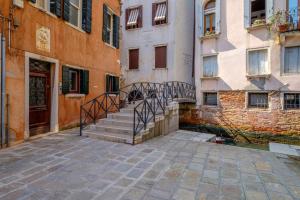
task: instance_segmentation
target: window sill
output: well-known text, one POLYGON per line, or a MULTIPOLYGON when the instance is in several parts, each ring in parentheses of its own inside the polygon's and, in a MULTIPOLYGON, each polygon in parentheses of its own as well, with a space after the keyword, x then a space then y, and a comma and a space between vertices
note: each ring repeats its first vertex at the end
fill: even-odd
POLYGON ((73 28, 74 29, 80 32, 85 33, 87 33, 85 31, 78 27, 66 21, 64 21, 65 23, 66 24, 73 28))
POLYGON ((168 68, 153 68, 153 70, 168 70, 168 68))
POLYGON ((50 16, 51 17, 56 18, 54 19, 58 19, 58 17, 54 14, 49 11, 46 10, 42 8, 37 6, 36 4, 29 2, 29 6, 30 5, 35 8, 42 12, 43 13, 44 13, 50 16))
POLYGON ((163 27, 169 25, 169 23, 164 23, 162 24, 155 24, 151 26, 156 27, 158 28, 163 27))
POLYGON ((264 29, 264 28, 267 29, 267 24, 259 24, 257 25, 252 25, 246 29, 248 30, 246 31, 250 32, 255 30, 264 29))
POLYGON ((105 45, 115 50, 117 50, 115 49, 117 48, 112 45, 108 43, 104 42, 105 45))
POLYGON ((133 31, 142 29, 142 27, 136 28, 126 28, 125 26, 125 30, 128 31, 133 31))
POLYGON ((133 72, 140 71, 140 69, 138 68, 136 69, 128 69, 125 71, 129 72, 133 72))
POLYGON ((205 35, 201 37, 200 38, 201 41, 206 40, 213 39, 217 39, 220 35, 220 33, 214 33, 216 34, 206 35, 205 35))
POLYGON ((247 107, 247 109, 246 107, 247 111, 252 112, 270 112, 271 111, 269 107, 267 108, 252 107, 247 107))
POLYGON ((300 76, 300 73, 295 73, 297 72, 293 73, 282 73, 281 76, 287 76, 285 77, 294 76, 300 76))
POLYGON ((72 93, 68 93, 70 94, 66 94, 65 97, 70 98, 81 98, 87 96, 84 94, 80 94, 72 93))
POLYGON ((265 74, 263 75, 246 75, 247 79, 249 80, 253 79, 260 78, 270 79, 271 75, 272 74, 265 74))
POLYGON ((217 80, 221 78, 217 76, 213 77, 203 77, 199 78, 202 80, 217 80))

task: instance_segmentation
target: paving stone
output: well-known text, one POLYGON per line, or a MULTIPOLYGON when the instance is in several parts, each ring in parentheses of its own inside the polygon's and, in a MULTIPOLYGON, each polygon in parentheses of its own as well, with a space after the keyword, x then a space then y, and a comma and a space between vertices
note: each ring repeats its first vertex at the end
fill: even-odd
POLYGON ((269 194, 270 200, 293 200, 293 197, 288 194, 284 194, 276 192, 269 192, 269 194))
POLYGON ((195 198, 195 192, 192 192, 188 190, 184 189, 178 189, 173 198, 173 199, 178 200, 194 200, 195 198))
POLYGON ((133 179, 123 178, 119 180, 116 184, 116 186, 123 187, 127 187, 135 180, 133 179))
POLYGON ((281 184, 275 183, 266 183, 265 186, 268 191, 271 191, 281 193, 288 193, 287 189, 281 184))
POLYGON ((105 182, 101 180, 98 180, 98 181, 91 183, 88 187, 87 185, 87 189, 93 192, 98 193, 102 191, 110 184, 109 182, 105 182))
POLYGON ((96 198, 98 200, 116 200, 120 195, 121 197, 121 193, 124 191, 120 188, 112 187, 110 188, 103 193, 103 194, 96 198))
POLYGON ((144 172, 144 170, 140 169, 136 169, 136 168, 132 170, 127 174, 127 177, 134 178, 139 178, 144 172))
POLYGON ((295 198, 296 198, 300 199, 300 187, 296 186, 290 186, 289 189, 295 198))
POLYGON ((200 174, 198 172, 189 170, 187 171, 186 171, 180 184, 181 187, 184 188, 192 190, 196 190, 198 187, 200 179, 200 174))
POLYGON ((134 166, 126 163, 121 163, 115 167, 114 170, 115 171, 122 172, 126 172, 130 170, 130 169, 134 166))
POLYGON ((68 199, 71 200, 88 200, 93 198, 96 194, 88 191, 86 191, 82 190, 84 191, 79 191, 72 194, 68 199))
POLYGON ((151 170, 145 174, 144 177, 147 178, 151 179, 155 179, 159 176, 160 172, 155 170, 151 170))
POLYGON ((139 188, 133 188, 129 190, 125 195, 121 197, 121 200, 141 200, 143 198, 147 191, 139 188))
POLYGON ((156 198, 157 199, 162 199, 167 200, 171 198, 172 194, 172 193, 168 191, 164 191, 157 189, 151 189, 149 193, 149 195, 156 198))
POLYGON ((250 200, 268 200, 267 196, 264 192, 250 191, 246 191, 246 198, 250 200))

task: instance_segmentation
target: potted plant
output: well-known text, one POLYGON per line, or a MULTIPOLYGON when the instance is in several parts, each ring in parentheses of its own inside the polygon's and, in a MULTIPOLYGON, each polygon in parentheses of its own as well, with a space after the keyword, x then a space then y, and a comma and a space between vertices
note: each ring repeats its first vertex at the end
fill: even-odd
POLYGON ((290 24, 289 23, 289 12, 284 10, 277 10, 269 19, 269 26, 271 31, 276 32, 281 32, 279 33, 287 32, 289 28, 290 24))
POLYGON ((266 20, 262 19, 257 19, 253 22, 252 26, 254 27, 264 25, 266 24, 266 20))

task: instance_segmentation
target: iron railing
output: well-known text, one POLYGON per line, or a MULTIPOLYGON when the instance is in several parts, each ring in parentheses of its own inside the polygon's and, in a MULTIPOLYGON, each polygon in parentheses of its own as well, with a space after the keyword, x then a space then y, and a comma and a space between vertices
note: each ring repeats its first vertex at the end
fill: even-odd
POLYGON ((143 82, 133 83, 121 89, 117 92, 105 93, 80 106, 80 135, 82 135, 82 130, 91 124, 96 124, 97 120, 104 118, 107 118, 108 113, 118 112, 124 107, 129 104, 137 104, 134 108, 133 131, 133 143, 134 145, 135 138, 142 130, 146 130, 149 123, 151 122, 155 122, 156 116, 164 114, 169 101, 174 101, 181 100, 191 102, 195 102, 196 98, 195 87, 192 85, 187 83, 174 81, 172 82, 159 83, 143 82))
POLYGON ((300 8, 296 7, 296 8, 289 9, 286 14, 287 21, 288 23, 288 27, 286 32, 289 32, 300 31, 300 8))

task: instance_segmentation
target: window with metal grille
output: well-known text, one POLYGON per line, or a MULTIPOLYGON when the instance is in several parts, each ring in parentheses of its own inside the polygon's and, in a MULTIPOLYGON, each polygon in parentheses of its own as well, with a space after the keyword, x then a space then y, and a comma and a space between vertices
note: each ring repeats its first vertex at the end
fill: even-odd
POLYGON ((300 109, 300 93, 288 93, 284 94, 284 108, 287 109, 300 109))
POLYGON ((249 93, 248 96, 248 107, 253 108, 268 108, 269 105, 268 100, 268 93, 249 93))
POLYGON ((167 2, 163 2, 159 3, 153 3, 152 6, 152 25, 155 25, 166 24, 167 22, 168 5, 167 2))
POLYGON ((126 9, 126 16, 125 25, 126 29, 130 29, 141 28, 142 26, 142 14, 143 16, 142 10, 142 6, 139 6, 139 7, 128 9, 126 9))
POLYGON ((205 93, 203 93, 203 99, 204 105, 215 106, 219 105, 218 104, 218 100, 217 93, 209 92, 205 93))

